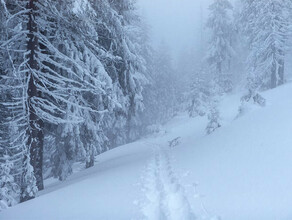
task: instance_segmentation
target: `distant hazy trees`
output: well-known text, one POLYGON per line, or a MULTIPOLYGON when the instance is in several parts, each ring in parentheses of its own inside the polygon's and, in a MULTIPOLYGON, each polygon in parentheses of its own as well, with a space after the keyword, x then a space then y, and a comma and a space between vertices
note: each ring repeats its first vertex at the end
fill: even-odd
POLYGON ((252 1, 242 1, 240 25, 242 31, 245 35, 248 43, 249 53, 247 61, 248 81, 248 88, 252 90, 258 90, 274 88, 284 83, 285 79, 285 57, 287 50, 287 44, 289 21, 288 15, 289 17, 288 0, 264 0, 252 1))
POLYGON ((209 7, 209 15, 207 23, 207 27, 209 28, 210 34, 209 46, 207 54, 207 61, 210 66, 211 72, 214 72, 216 79, 224 91, 231 91, 232 87, 230 71, 231 60, 234 54, 233 46, 234 28, 232 16, 232 10, 233 8, 229 0, 214 0, 212 4, 209 7))
POLYGON ((242 97, 242 104, 240 108, 240 114, 244 109, 245 103, 250 102, 263 106, 265 105, 265 101, 258 92, 268 89, 271 89, 283 84, 285 81, 285 59, 288 48, 289 27, 291 24, 291 1, 283 0, 261 0, 255 1, 249 0, 247 1, 241 1, 241 7, 238 20, 239 22, 238 26, 240 31, 243 35, 249 52, 246 63, 247 79, 247 85, 248 93, 242 97))
POLYGON ((190 104, 188 108, 188 112, 190 117, 203 116, 205 116, 208 111, 208 104, 210 97, 210 93, 207 80, 202 77, 198 76, 196 76, 196 77, 191 85, 190 93, 189 94, 190 104))
POLYGON ((180 77, 174 69, 173 64, 172 58, 169 49, 166 44, 162 43, 157 50, 153 52, 153 55, 151 65, 151 71, 148 77, 150 83, 145 87, 144 96, 144 102, 147 107, 142 115, 144 120, 146 124, 151 125, 158 125, 166 122, 176 114, 179 107, 179 98, 183 95, 179 92, 180 90, 179 77, 180 77))
MULTIPOLYGON (((207 24, 209 39, 209 47, 206 51, 206 60, 201 67, 204 71, 195 72, 196 79, 192 84, 190 91, 189 106, 188 110, 191 116, 203 115, 202 104, 202 97, 206 97, 206 91, 217 90, 217 92, 210 92, 209 94, 223 94, 231 91, 232 87, 231 79, 231 73, 235 71, 239 72, 241 70, 231 68, 233 59, 238 63, 243 63, 244 69, 241 73, 245 73, 245 85, 248 92, 241 98, 242 104, 240 108, 240 112, 244 111, 245 102, 255 103, 261 106, 265 106, 265 100, 260 94, 261 91, 274 88, 285 83, 285 60, 289 45, 288 40, 291 35, 291 18, 292 12, 291 7, 292 3, 288 0, 239 0, 233 7, 228 0, 214 0, 209 7, 209 14, 207 24), (198 83, 198 79, 207 79, 208 84, 198 83), (209 83, 213 80, 216 83, 209 83), (211 77, 212 73, 216 77, 211 77), (216 90, 215 86, 219 86, 216 90)), ((216 99, 213 95, 209 95, 205 103, 209 103, 208 112, 209 124, 207 130, 212 131, 212 127, 220 127, 220 123, 213 123, 219 119, 220 112, 216 108, 216 99)))
POLYGON ((207 22, 207 25, 209 37, 209 43, 206 54, 206 58, 200 71, 196 74, 195 79, 191 86, 191 90, 189 94, 190 103, 188 108, 189 114, 191 117, 207 115, 209 121, 206 130, 207 134, 211 133, 221 126, 220 122, 220 113, 218 109, 218 95, 231 92, 233 87, 232 82, 231 65, 232 59, 235 53, 233 47, 235 32, 233 17, 233 7, 228 0, 214 0, 209 7, 209 14, 207 22))

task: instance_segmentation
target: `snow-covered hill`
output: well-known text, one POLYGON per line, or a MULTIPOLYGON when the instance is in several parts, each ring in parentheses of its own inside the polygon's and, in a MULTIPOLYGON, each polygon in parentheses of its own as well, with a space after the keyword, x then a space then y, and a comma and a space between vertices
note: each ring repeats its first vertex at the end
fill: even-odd
POLYGON ((16 206, 0 213, 0 220, 94 220, 167 219, 174 220, 195 219, 215 219, 230 220, 292 220, 292 97, 292 83, 262 94, 267 100, 267 106, 263 108, 254 107, 244 115, 236 119, 240 94, 228 96, 221 101, 221 109, 223 126, 213 134, 207 136, 204 130, 208 121, 204 118, 197 118, 191 119, 185 115, 180 115, 164 127, 165 132, 115 149, 100 155, 96 166, 73 175, 65 183, 47 183, 46 190, 41 193, 38 198, 16 206), (179 137, 177 146, 169 147, 169 141, 179 137))

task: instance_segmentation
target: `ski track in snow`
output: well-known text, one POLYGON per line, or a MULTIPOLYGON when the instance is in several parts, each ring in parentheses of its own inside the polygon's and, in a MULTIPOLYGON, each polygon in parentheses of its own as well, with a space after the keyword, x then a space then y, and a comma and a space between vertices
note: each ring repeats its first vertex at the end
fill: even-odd
POLYGON ((155 220, 192 220, 196 219, 194 215, 188 200, 185 195, 184 188, 180 184, 173 170, 169 153, 169 149, 165 147, 153 144, 153 157, 149 163, 146 169, 146 174, 143 179, 144 183, 143 193, 145 193, 146 201, 141 208, 144 219, 155 220))

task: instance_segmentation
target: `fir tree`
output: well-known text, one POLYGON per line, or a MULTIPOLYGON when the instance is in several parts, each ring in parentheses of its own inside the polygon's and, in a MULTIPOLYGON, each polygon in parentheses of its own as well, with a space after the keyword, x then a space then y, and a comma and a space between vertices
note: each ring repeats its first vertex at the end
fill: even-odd
POLYGON ((284 69, 285 71, 285 54, 287 50, 286 45, 288 30, 288 15, 287 11, 288 9, 286 0, 261 0, 257 1, 244 1, 241 14, 241 20, 243 33, 245 33, 250 51, 247 63, 249 76, 248 77, 248 89, 258 91, 260 90, 274 88, 284 83, 285 79, 284 69))
MULTIPOLYGON (((7 18, 13 26, 6 27, 7 39, 3 40, 1 46, 1 52, 11 55, 6 70, 7 76, 5 81, 6 85, 15 85, 14 87, 2 86, 14 98, 3 103, 8 109, 12 109, 15 113, 14 120, 20 134, 17 142, 20 146, 26 142, 23 155, 26 155, 24 159, 22 189, 25 190, 23 199, 28 199, 36 191, 31 189, 28 194, 26 188, 33 189, 33 179, 33 174, 39 190, 43 189, 42 165, 44 133, 44 124, 54 124, 71 123, 75 125, 81 122, 74 119, 70 123, 66 118, 68 106, 73 106, 81 112, 87 110, 100 114, 104 113, 104 108, 101 113, 94 103, 77 101, 79 97, 87 97, 89 93, 101 97, 107 97, 105 90, 110 87, 111 81, 99 60, 97 51, 99 47, 95 46, 93 22, 85 21, 82 13, 75 12, 74 2, 70 1, 59 4, 55 2, 45 1, 40 2, 32 0, 26 2, 10 1, 10 5, 14 4, 18 7, 6 7, 9 11, 7 18), (71 93, 75 95, 77 99, 69 100, 71 93), (32 170, 27 163, 28 157, 33 168, 32 170), (85 33, 92 34, 88 37, 84 37, 85 33)), ((88 17, 95 15, 92 10, 88 10, 88 17)))
POLYGON ((207 125, 206 130, 207 134, 211 134, 212 133, 216 130, 221 127, 220 118, 218 107, 218 104, 216 100, 213 100, 210 106, 210 110, 208 114, 208 121, 209 121, 207 125))
POLYGON ((73 172, 73 162, 83 162, 86 168, 94 166, 95 156, 111 148, 138 138, 141 133, 141 113, 144 109, 142 92, 144 86, 147 82, 145 75, 147 71, 146 62, 144 58, 141 21, 137 15, 134 2, 129 0, 115 1, 106 0, 96 1, 79 1, 75 0, 57 1, 46 0, 42 1, 34 0, 0 0, 0 70, 1 108, 0 153, 6 149, 11 153, 12 173, 21 189, 20 198, 21 202, 34 198, 38 190, 43 190, 44 168, 46 172, 46 177, 51 176, 64 180, 73 172))
POLYGON ((212 70, 211 72, 215 73, 215 77, 218 81, 219 85, 222 87, 223 91, 227 92, 231 91, 232 87, 230 72, 231 59, 232 59, 234 53, 233 46, 234 29, 231 16, 230 15, 233 8, 231 4, 228 0, 214 0, 214 2, 209 6, 210 14, 207 22, 207 26, 210 30, 211 34, 211 38, 209 42, 209 47, 207 57, 207 61, 210 66, 212 70))
POLYGON ((205 79, 202 78, 202 76, 197 76, 199 77, 196 77, 192 85, 191 86, 191 90, 189 95, 190 97, 191 102, 189 108, 188 107, 188 112, 190 117, 203 116, 207 113, 208 109, 208 104, 210 97, 210 92, 208 86, 208 84, 205 79))

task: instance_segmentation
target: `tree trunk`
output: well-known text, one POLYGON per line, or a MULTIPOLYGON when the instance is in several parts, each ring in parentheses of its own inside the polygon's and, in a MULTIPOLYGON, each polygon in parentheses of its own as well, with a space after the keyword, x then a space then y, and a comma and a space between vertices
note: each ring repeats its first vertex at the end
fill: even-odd
POLYGON ((217 72, 219 77, 221 77, 222 71, 222 62, 218 62, 217 65, 217 72))
POLYGON ((272 52, 273 50, 273 54, 272 54, 274 58, 271 69, 271 86, 270 84, 271 89, 276 88, 278 83, 277 81, 279 74, 278 76, 279 72, 278 73, 279 69, 278 67, 277 69, 277 65, 276 63, 277 61, 275 59, 276 50, 274 46, 273 45, 272 52))
POLYGON ((273 65, 272 69, 271 78, 271 89, 276 88, 277 84, 277 75, 275 66, 273 65))
POLYGON ((37 25, 35 20, 37 13, 37 9, 35 4, 38 0, 29 0, 27 7, 30 11, 28 14, 29 20, 27 27, 28 31, 28 41, 27 45, 28 55, 28 66, 30 70, 28 74, 29 83, 27 93, 28 101, 27 99, 28 107, 29 120, 28 137, 28 141, 27 145, 30 150, 30 162, 34 170, 34 173, 38 190, 44 190, 42 169, 43 157, 43 144, 44 140, 43 127, 43 122, 37 115, 33 103, 33 99, 37 97, 41 97, 41 92, 37 90, 37 86, 38 82, 34 76, 39 68, 37 59, 38 41, 37 34, 37 25))
POLYGON ((93 167, 94 165, 94 155, 90 155, 90 157, 88 161, 86 161, 86 169, 89 168, 93 167))
POLYGON ((86 165, 86 169, 94 166, 94 158, 95 160, 94 155, 95 157, 94 152, 93 146, 89 145, 91 146, 88 146, 88 152, 86 152, 90 155, 87 155, 88 159, 87 157, 86 165))
POLYGON ((280 65, 279 70, 279 85, 285 84, 284 83, 284 78, 285 66, 285 62, 284 55, 285 55, 283 51, 281 49, 280 53, 283 57, 279 62, 280 65))

